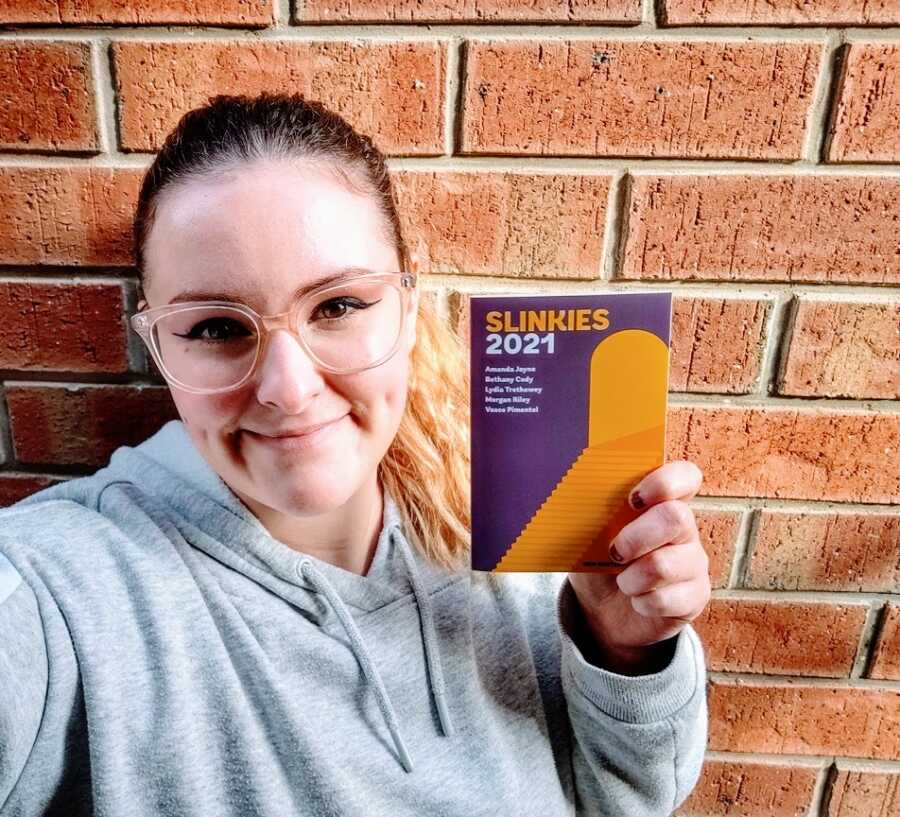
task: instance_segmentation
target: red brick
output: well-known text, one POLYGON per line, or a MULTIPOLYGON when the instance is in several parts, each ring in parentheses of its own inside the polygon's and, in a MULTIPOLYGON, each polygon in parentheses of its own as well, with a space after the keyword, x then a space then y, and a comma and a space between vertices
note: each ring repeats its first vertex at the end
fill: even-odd
POLYGON ((698 783, 681 808, 674 812, 675 817, 764 817, 807 817, 812 803, 818 771, 815 767, 796 764, 749 762, 734 762, 706 759, 703 765, 698 783))
POLYGON ((751 545, 751 555, 745 587, 772 590, 808 590, 900 593, 900 514, 875 513, 793 512, 766 509, 761 511, 756 539, 751 545))
POLYGON ((295 14, 295 22, 320 21, 422 22, 427 21, 505 21, 518 22, 531 21, 628 22, 640 23, 641 19, 641 0, 580 0, 576 3, 553 0, 531 0, 527 4, 517 0, 305 0, 295 14))
POLYGON ((857 650, 868 607, 864 604, 836 604, 804 602, 714 598, 693 623, 703 642, 709 669, 714 671, 831 677, 849 677, 857 650))
MULTIPOLYGON (((834 121, 828 157, 833 162, 875 161, 894 162, 900 161, 900 142, 897 138, 897 123, 900 118, 900 46, 893 44, 856 43, 850 46, 844 69, 842 84, 834 121)), ((895 16, 900 22, 900 4, 895 3, 895 16)))
POLYGON ((610 177, 586 175, 440 172, 436 173, 401 172, 394 176, 409 249, 417 252, 427 272, 533 278, 596 279, 600 273, 606 210, 610 177))
POLYGON ((824 817, 886 817, 900 813, 900 772, 861 768, 861 764, 857 762, 852 765, 841 758, 836 758, 837 773, 832 786, 832 792, 824 817))
POLYGON ((59 283, 13 280, 0 282, 0 368, 84 372, 123 372, 128 370, 122 286, 117 284, 59 283))
POLYGON ((895 0, 787 0, 766 0, 762 3, 757 0, 663 0, 661 15, 665 25, 732 24, 816 24, 849 25, 890 24, 900 22, 900 7, 895 0))
POLYGON ((103 386, 84 385, 67 387, 36 385, 7 385, 6 394, 15 459, 22 464, 100 466, 106 464, 115 448, 122 445, 136 445, 151 435, 169 420, 179 418, 168 389, 163 387, 103 386))
POLYGON ((784 395, 900 399, 900 302, 893 304, 846 302, 800 297, 797 301, 790 342, 778 391, 784 395))
POLYGON ((522 41, 472 41, 467 47, 461 148, 467 153, 799 159, 822 47, 812 42, 741 42, 597 41, 549 39, 522 41))
POLYGON ((0 264, 112 265, 125 267, 132 263, 131 224, 142 172, 137 170, 79 166, 68 168, 38 168, 12 167, 0 168, 0 264))
MULTIPOLYGON (((895 680, 900 681, 900 605, 889 603, 884 613, 884 623, 878 641, 873 650, 873 660, 869 677, 882 680, 895 680)), ((900 547, 894 550, 894 557, 900 556, 900 547)))
POLYGON ((40 23, 53 25, 92 24, 124 24, 131 25, 150 24, 239 25, 243 27, 256 27, 270 25, 274 20, 272 0, 195 0, 188 2, 181 0, 142 0, 138 3, 130 3, 117 0, 21 0, 0 6, 0 23, 40 23))
POLYGON ((722 588, 727 586, 736 547, 736 540, 741 518, 741 512, 704 510, 694 507, 694 511, 702 544, 709 558, 709 571, 710 581, 713 588, 722 588))
POLYGON ((61 480, 48 477, 9 473, 0 473, 0 508, 7 507, 36 492, 59 482, 61 480))
POLYGON ((262 91, 300 93, 323 102, 376 142, 380 149, 391 154, 441 154, 444 149, 444 80, 447 45, 440 42, 344 41, 156 42, 122 41, 112 44, 119 104, 122 149, 149 151, 158 149, 182 114, 207 102, 210 95, 236 93, 255 95, 262 91))
POLYGON ((725 174, 700 176, 635 176, 629 210, 629 227, 622 271, 623 278, 677 280, 689 279, 890 284, 900 284, 897 237, 900 232, 900 179, 879 177, 794 175, 790 176, 754 176, 725 174))
POLYGON ((900 437, 900 414, 788 408, 710 407, 675 406, 670 409, 667 432, 667 459, 690 459, 704 471, 703 494, 711 496, 758 497, 880 503, 900 503, 900 473, 897 469, 897 442, 900 437))
POLYGON ((0 87, 4 88, 0 100, 0 149, 96 151, 98 147, 92 86, 90 46, 79 43, 39 43, 7 41, 0 43, 0 87))
POLYGON ((709 718, 708 750, 715 751, 754 752, 780 754, 821 755, 837 755, 885 760, 900 760, 900 690, 803 684, 797 682, 750 684, 743 680, 738 683, 710 681, 708 696, 709 718))
POLYGON ((748 393, 753 389, 760 372, 760 363, 765 341, 763 330, 771 306, 767 300, 720 298, 697 298, 675 297, 673 301, 673 317, 669 390, 674 391, 728 393, 748 393))

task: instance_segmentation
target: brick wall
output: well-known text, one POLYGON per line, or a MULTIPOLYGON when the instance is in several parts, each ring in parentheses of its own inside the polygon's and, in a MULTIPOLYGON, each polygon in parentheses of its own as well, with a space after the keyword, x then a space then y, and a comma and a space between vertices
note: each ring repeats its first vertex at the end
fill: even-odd
POLYGON ((290 8, 286 0, 145 0, 140 2, 19 0, 0 9, 0 505, 59 480, 94 471, 118 445, 138 443, 176 411, 124 321, 137 302, 130 260, 130 218, 142 169, 180 114, 213 93, 298 89, 335 107, 390 154, 412 245, 424 260, 430 289, 450 323, 464 323, 468 293, 489 290, 568 292, 669 288, 675 295, 668 457, 697 461, 706 475, 702 494, 693 503, 711 560, 714 598, 696 625, 705 642, 710 671, 708 756, 702 779, 679 815, 864 817, 900 813, 900 104, 900 0, 569 0, 305 0, 290 8))

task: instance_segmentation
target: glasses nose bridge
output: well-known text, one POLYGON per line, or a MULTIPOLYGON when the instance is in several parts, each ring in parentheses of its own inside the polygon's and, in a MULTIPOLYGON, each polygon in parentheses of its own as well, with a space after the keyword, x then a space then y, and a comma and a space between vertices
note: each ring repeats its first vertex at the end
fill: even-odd
POLYGON ((267 334, 278 328, 286 328, 297 337, 300 334, 294 330, 293 319, 296 309, 292 309, 285 312, 266 316, 258 315, 259 320, 265 329, 267 334))

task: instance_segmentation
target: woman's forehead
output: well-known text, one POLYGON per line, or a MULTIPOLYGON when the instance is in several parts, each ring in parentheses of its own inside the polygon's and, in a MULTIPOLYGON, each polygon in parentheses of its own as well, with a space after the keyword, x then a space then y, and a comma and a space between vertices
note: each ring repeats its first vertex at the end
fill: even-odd
POLYGON ((234 288, 276 287, 281 279, 288 287, 348 267, 388 271, 397 265, 396 252, 374 195, 362 195, 348 189, 331 172, 282 166, 233 171, 224 176, 186 182, 160 196, 155 220, 145 250, 147 272, 158 297, 169 299, 186 287, 229 282, 234 288))

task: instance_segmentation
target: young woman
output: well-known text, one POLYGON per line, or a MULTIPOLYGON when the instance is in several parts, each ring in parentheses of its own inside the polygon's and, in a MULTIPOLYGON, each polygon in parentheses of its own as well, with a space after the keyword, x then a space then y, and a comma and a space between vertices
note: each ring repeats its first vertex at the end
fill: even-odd
POLYGON ((701 643, 690 625, 709 600, 708 563, 687 501, 699 488, 701 473, 690 461, 669 462, 641 480, 633 501, 644 510, 616 538, 626 569, 620 575, 484 574, 468 570, 467 380, 464 349, 419 294, 417 260, 406 251, 383 157, 369 140, 322 106, 295 96, 265 94, 255 98, 219 96, 183 117, 146 173, 135 215, 135 253, 144 296, 132 321, 169 386, 180 416, 137 447, 122 446, 99 472, 39 491, 0 514, 0 815, 392 815, 669 815, 698 781, 706 743, 705 668, 701 643))

